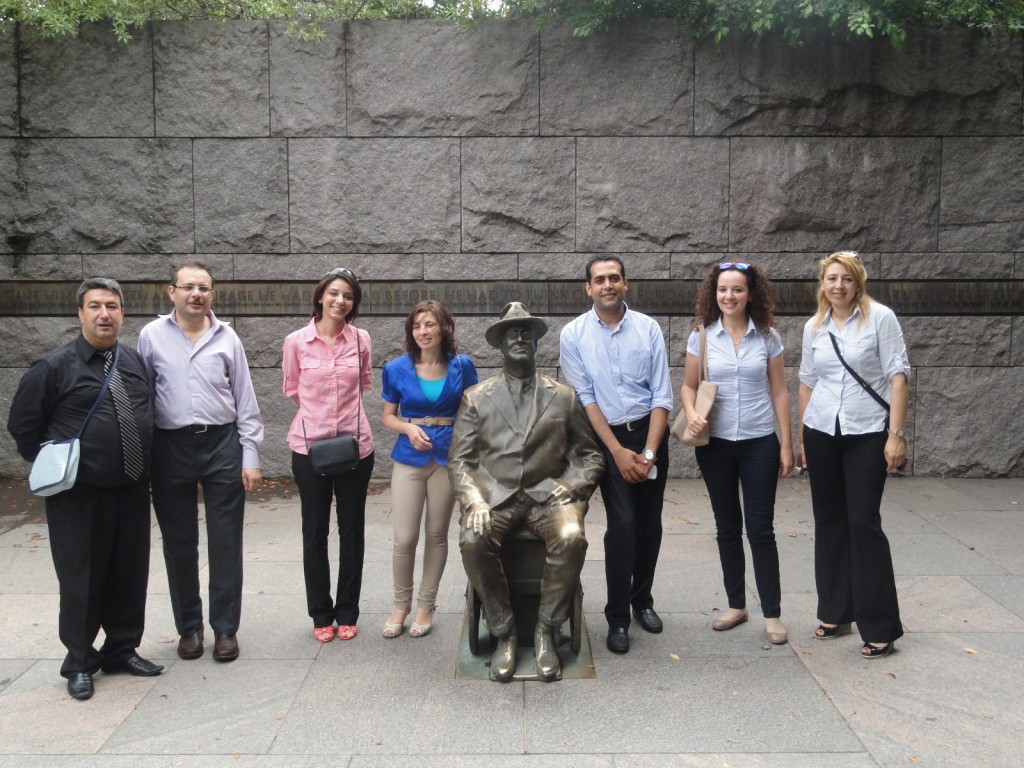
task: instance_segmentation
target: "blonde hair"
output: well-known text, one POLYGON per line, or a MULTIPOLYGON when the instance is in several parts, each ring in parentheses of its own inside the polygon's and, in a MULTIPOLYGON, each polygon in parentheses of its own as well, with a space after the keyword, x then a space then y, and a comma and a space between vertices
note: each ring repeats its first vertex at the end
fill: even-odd
POLYGON ((813 320, 813 328, 818 330, 824 321, 826 314, 831 310, 831 305, 821 284, 829 267, 837 263, 844 267, 853 279, 856 287, 855 300, 855 305, 861 311, 860 324, 864 323, 869 315, 871 299, 866 290, 866 283, 868 278, 867 271, 856 252, 852 251, 834 252, 820 261, 819 282, 817 293, 817 310, 813 320))

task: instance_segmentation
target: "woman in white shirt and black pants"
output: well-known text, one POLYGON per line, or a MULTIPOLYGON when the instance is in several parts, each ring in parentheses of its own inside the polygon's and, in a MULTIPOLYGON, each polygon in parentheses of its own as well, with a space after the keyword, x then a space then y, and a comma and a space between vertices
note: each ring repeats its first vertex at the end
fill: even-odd
POLYGON ((907 446, 904 436, 910 368, 901 328, 892 310, 872 300, 866 293, 867 271, 854 251, 835 252, 821 262, 818 312, 804 325, 798 406, 802 428, 797 460, 809 470, 815 526, 815 572, 818 597, 818 639, 831 639, 851 631, 850 623, 856 621, 863 643, 860 655, 867 660, 888 656, 902 632, 890 547, 881 526, 880 507, 887 473, 904 464, 907 446), (889 412, 859 383, 850 368, 890 407, 889 412))
POLYGON ((685 375, 681 395, 690 431, 696 436, 709 421, 710 444, 696 448, 696 458, 706 484, 715 517, 718 547, 729 608, 711 623, 715 630, 728 630, 747 621, 743 536, 744 518, 767 637, 774 644, 786 644, 788 637, 781 619, 781 598, 778 551, 774 534, 774 507, 778 477, 789 475, 794 464, 790 428, 790 404, 785 382, 781 340, 773 325, 774 302, 768 280, 758 267, 744 262, 725 262, 712 266, 698 292, 696 312, 698 323, 705 325, 709 380, 718 385, 717 397, 707 421, 694 410, 699 380, 699 333, 693 330, 688 341, 685 375), (775 431, 776 419, 781 425, 781 442, 775 431))

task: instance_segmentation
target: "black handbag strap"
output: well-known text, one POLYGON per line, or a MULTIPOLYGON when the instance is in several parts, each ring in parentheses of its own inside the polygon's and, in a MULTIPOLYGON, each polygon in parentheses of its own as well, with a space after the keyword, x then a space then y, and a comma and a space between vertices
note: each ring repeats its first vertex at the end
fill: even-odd
POLYGON ((868 394, 884 408, 887 413, 890 411, 890 404, 886 401, 855 371, 852 369, 844 358, 839 349, 837 338, 832 332, 828 332, 837 356, 839 360, 846 369, 868 394))
MULTIPOLYGON (((361 420, 362 412, 361 373, 361 367, 362 363, 361 356, 361 341, 358 333, 358 329, 352 326, 356 334, 357 346, 357 361, 358 365, 357 382, 357 428, 356 439, 357 445, 360 441, 361 420)), ((304 420, 301 419, 304 439, 307 447, 307 452, 309 451, 310 443, 305 431, 304 420)))
POLYGON ((75 434, 75 439, 80 439, 85 429, 98 407, 109 387, 110 382, 118 364, 120 351, 120 345, 118 344, 115 349, 113 362, 105 378, 99 393, 76 436, 75 434))

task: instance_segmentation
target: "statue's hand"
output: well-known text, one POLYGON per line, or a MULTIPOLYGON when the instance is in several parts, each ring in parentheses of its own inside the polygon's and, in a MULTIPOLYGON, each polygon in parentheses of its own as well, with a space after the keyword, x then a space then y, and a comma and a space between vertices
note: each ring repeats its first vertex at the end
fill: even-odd
POLYGON ((467 529, 471 529, 478 535, 482 536, 487 534, 491 527, 491 512, 489 508, 485 506, 477 506, 470 511, 466 523, 467 529))

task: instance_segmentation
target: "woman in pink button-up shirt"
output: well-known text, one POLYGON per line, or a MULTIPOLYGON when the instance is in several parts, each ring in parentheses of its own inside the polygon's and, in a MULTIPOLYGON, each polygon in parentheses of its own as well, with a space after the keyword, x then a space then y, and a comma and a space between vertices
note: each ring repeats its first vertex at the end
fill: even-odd
POLYGON ((371 385, 371 349, 369 333, 350 325, 357 315, 363 292, 356 277, 348 268, 333 269, 317 283, 313 296, 313 315, 308 325, 286 336, 283 349, 283 392, 299 406, 287 437, 292 453, 292 469, 301 497, 304 571, 308 611, 314 625, 314 637, 321 642, 330 642, 336 634, 340 640, 352 639, 357 633, 364 550, 365 506, 368 486, 374 464, 374 444, 361 396, 371 385), (313 468, 308 456, 308 442, 344 434, 358 435, 360 463, 345 475, 330 477, 321 475, 313 468), (330 570, 327 545, 332 497, 336 498, 339 536, 339 567, 336 598, 331 599, 330 570))

